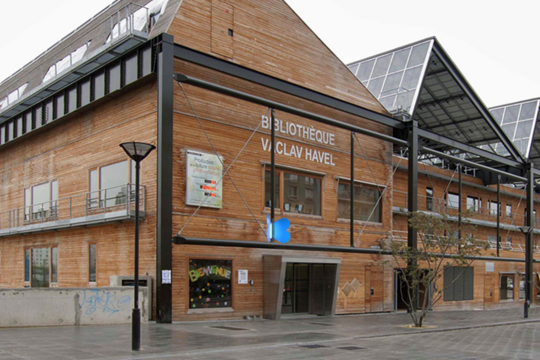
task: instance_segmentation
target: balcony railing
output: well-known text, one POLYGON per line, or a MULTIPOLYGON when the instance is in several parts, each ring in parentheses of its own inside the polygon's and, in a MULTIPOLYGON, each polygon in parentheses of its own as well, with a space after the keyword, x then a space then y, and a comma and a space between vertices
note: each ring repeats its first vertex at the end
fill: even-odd
MULTIPOLYGON (((119 221, 134 218, 136 192, 134 183, 75 195, 55 200, 0 212, 0 236, 22 233, 27 233, 52 229, 80 226, 111 221, 119 221)), ((144 186, 140 186, 139 193, 140 217, 145 218, 146 190, 144 186)))
MULTIPOLYGON (((428 196, 418 195, 418 210, 438 213, 453 216, 458 216, 458 205, 451 203, 447 200, 428 196)), ((497 213, 492 209, 481 207, 469 208, 467 214, 467 219, 471 220, 472 219, 496 223, 497 221, 497 213)), ((500 218, 500 224, 519 226, 525 226, 526 219, 524 214, 510 213, 501 211, 500 218)), ((408 193, 394 190, 393 195, 393 205, 395 209, 406 211, 408 207, 408 193)), ((540 218, 534 218, 534 229, 540 229, 540 218)), ((466 206, 463 206, 463 211, 467 210, 466 206)))

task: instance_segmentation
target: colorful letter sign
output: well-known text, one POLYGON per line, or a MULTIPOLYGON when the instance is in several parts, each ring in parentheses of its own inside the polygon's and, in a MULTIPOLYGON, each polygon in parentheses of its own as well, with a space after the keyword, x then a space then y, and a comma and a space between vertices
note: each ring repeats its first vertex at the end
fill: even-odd
POLYGON ((222 165, 219 156, 188 150, 186 156, 186 204, 189 205, 218 208, 222 208, 222 184, 220 180, 222 176, 222 165))

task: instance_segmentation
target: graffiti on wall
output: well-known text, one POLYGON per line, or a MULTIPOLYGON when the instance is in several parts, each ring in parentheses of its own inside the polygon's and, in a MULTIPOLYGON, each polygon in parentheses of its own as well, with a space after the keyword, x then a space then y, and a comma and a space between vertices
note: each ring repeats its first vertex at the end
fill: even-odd
POLYGON ((84 290, 82 300, 80 306, 83 313, 87 315, 92 315, 97 312, 110 316, 129 307, 131 300, 131 295, 126 295, 118 296, 113 292, 106 290, 94 289, 96 290, 84 290))

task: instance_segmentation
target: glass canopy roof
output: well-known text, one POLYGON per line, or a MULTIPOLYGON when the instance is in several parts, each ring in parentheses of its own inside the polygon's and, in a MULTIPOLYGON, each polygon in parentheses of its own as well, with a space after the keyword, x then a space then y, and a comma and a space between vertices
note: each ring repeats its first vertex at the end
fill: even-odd
MULTIPOLYGON (((525 151, 518 151, 511 141, 516 141, 517 149, 524 150, 528 147, 527 140, 532 136, 523 134, 532 131, 532 107, 531 103, 523 110, 513 108, 503 120, 496 120, 501 108, 495 108, 493 115, 485 106, 435 38, 431 38, 349 64, 348 67, 389 112, 405 121, 416 120, 420 128, 458 142, 479 148, 492 153, 517 159, 525 155, 525 151), (505 134, 513 124, 515 132, 505 134), (523 123, 518 128, 517 123, 523 123)), ((430 148, 443 151, 451 151, 451 146, 429 143, 430 148)), ((489 161, 475 157, 475 161, 489 161)), ((460 155, 469 157, 465 152, 460 155)))

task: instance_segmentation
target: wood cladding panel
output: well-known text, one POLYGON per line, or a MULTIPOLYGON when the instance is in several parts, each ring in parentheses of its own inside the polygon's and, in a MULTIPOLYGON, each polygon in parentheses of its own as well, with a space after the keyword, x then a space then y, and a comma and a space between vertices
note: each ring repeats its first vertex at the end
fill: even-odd
MULTIPOLYGON (((235 63, 353 103, 380 112, 387 112, 380 104, 347 68, 305 24, 283 0, 276 0, 258 2, 247 0, 228 0, 227 3, 234 8, 234 57, 230 60, 235 63)), ((212 0, 184 0, 168 31, 174 36, 177 43, 209 54, 218 55, 212 52, 212 0)), ((228 20, 223 19, 221 27, 228 20)))
POLYGON ((212 0, 211 11, 212 27, 211 34, 211 50, 212 52, 228 58, 233 58, 234 54, 234 7, 225 2, 218 0, 212 0))

